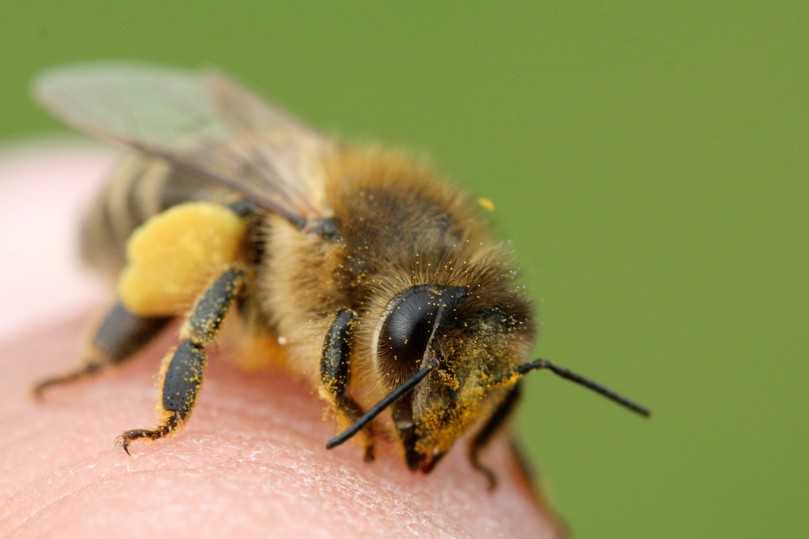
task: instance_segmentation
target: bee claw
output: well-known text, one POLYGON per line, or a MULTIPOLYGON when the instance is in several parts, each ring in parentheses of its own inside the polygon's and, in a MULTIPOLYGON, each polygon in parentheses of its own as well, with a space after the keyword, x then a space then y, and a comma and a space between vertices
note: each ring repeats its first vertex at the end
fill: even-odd
POLYGON ((48 389, 61 384, 72 381, 72 377, 64 376, 56 376, 41 380, 31 388, 31 395, 33 399, 40 402, 44 400, 45 393, 48 389))
POLYGON ((115 443, 121 447, 127 455, 132 456, 129 447, 132 441, 142 438, 149 437, 152 432, 140 429, 136 430, 131 430, 123 433, 115 439, 115 443))
POLYGON ((489 468, 480 464, 477 468, 476 466, 477 471, 481 473, 485 478, 487 485, 486 487, 487 491, 491 493, 495 491, 498 483, 497 477, 495 473, 489 468))
POLYGON ((31 396, 34 401, 40 402, 44 401, 44 393, 47 385, 43 383, 39 383, 32 387, 30 391, 31 396))
POLYGON ((115 438, 114 443, 115 446, 120 446, 124 451, 127 455, 131 456, 129 449, 130 440, 126 437, 125 433, 115 438))
POLYGON ((121 446, 126 453, 131 456, 129 449, 129 445, 134 441, 139 439, 156 440, 165 436, 178 427, 179 421, 176 414, 172 414, 167 420, 156 429, 152 430, 144 429, 136 429, 126 431, 116 438, 116 444, 121 446))

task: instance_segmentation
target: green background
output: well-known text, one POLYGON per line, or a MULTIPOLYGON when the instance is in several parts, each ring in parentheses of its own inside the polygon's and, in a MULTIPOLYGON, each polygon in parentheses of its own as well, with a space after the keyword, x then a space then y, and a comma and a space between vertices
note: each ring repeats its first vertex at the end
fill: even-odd
POLYGON ((653 406, 654 420, 644 421, 549 375, 534 374, 519 419, 523 441, 555 502, 579 537, 798 537, 807 533, 809 410, 809 312, 806 181, 809 176, 809 10, 804 2, 569 2, 547 7, 536 3, 407 2, 271 3, 267 2, 41 2, 4 0, 0 34, 0 138, 7 141, 57 128, 28 98, 27 82, 42 66, 93 59, 128 59, 191 66, 218 65, 325 129, 427 151, 441 168, 473 191, 495 200, 497 233, 511 240, 544 323, 538 351, 653 406))

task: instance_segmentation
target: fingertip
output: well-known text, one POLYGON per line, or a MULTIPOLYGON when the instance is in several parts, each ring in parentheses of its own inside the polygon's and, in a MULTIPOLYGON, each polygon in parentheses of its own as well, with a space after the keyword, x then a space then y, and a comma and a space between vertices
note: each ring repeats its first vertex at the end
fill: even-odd
MULTIPOLYGON (((19 402, 3 404, 18 421, 6 426, 13 439, 26 424, 36 427, 8 452, 7 465, 12 472, 0 482, 0 493, 9 495, 14 517, 0 524, 0 536, 16 523, 32 534, 59 527, 64 536, 120 532, 122 525, 139 533, 201 538, 227 536, 254 537, 319 534, 372 537, 409 535, 562 537, 554 515, 527 495, 513 453, 504 439, 496 439, 483 455, 487 465, 498 472, 499 486, 488 492, 484 478, 470 467, 462 447, 455 447, 431 474, 410 473, 393 443, 379 443, 373 463, 363 463, 363 447, 352 443, 328 452, 323 446, 334 426, 322 420, 322 405, 312 389, 279 370, 247 374, 228 363, 226 350, 212 355, 198 405, 186 428, 175 436, 139 447, 137 452, 127 457, 105 445, 109 435, 153 420, 154 381, 162 351, 174 342, 172 330, 123 367, 76 385, 56 388, 45 406, 33 406, 18 392, 19 402), (205 506, 205 524, 193 519, 177 519, 176 514, 192 514, 205 506), (93 514, 92 527, 78 514, 93 514), (81 500, 69 495, 81 491, 81 500)), ((39 329, 0 350, 0 361, 10 376, 0 383, 6 394, 39 376, 69 367, 80 348, 80 336, 89 317, 39 329), (30 359, 27 365, 10 361, 23 350, 30 359)))

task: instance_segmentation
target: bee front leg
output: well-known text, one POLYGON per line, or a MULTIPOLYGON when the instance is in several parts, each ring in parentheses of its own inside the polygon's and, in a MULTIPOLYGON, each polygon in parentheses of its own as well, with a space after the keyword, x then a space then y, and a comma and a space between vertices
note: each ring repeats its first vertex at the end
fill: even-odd
POLYGON ((142 317, 131 312, 119 301, 106 313, 95 333, 83 364, 67 372, 41 380, 33 388, 34 395, 39 398, 51 387, 68 384, 99 373, 107 368, 120 364, 131 357, 150 342, 170 321, 172 317, 142 317))
POLYGON ((497 407, 480 430, 470 442, 468 456, 470 463, 474 469, 483 474, 487 481, 487 486, 489 490, 493 490, 497 484, 497 478, 495 472, 480 462, 480 453, 485 447, 496 433, 500 427, 504 425, 514 410, 521 394, 522 382, 517 382, 504 399, 497 407))
MULTIPOLYGON (((321 376, 321 396, 331 404, 335 411, 340 422, 346 425, 353 423, 363 415, 363 411, 357 403, 348 393, 348 387, 351 377, 350 361, 351 351, 351 330, 355 316, 354 312, 348 309, 341 309, 337 314, 325 338, 320 368, 321 376)), ((370 427, 366 427, 361 436, 365 449, 364 460, 368 462, 373 460, 374 456, 372 434, 370 427)))
POLYGON ((206 348, 212 343, 227 311, 244 287, 244 272, 234 268, 226 271, 213 281, 198 299, 180 332, 180 344, 164 358, 162 373, 162 397, 158 407, 162 416, 159 425, 153 429, 137 429, 124 432, 117 440, 128 454, 131 441, 144 438, 154 440, 164 437, 182 425, 191 413, 201 385, 207 360, 206 348))

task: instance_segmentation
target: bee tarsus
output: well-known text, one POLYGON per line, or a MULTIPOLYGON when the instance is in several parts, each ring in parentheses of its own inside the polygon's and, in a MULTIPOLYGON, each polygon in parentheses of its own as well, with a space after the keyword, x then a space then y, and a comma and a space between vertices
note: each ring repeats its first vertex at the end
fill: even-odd
POLYGON ((106 313, 94 334, 90 348, 86 353, 87 360, 81 365, 71 371, 42 380, 34 385, 33 392, 39 399, 44 395, 45 391, 55 386, 69 384, 97 374, 109 367, 117 365, 125 361, 150 342, 170 321, 172 317, 142 317, 131 312, 119 301, 106 313))
POLYGON ((242 290, 244 283, 244 272, 240 269, 232 268, 225 271, 213 281, 198 299, 180 332, 181 341, 175 350, 165 357, 162 381, 162 396, 159 406, 161 413, 161 423, 154 429, 137 429, 126 431, 119 438, 125 451, 129 454, 128 445, 135 440, 145 438, 155 440, 165 436, 182 424, 189 416, 195 403, 202 381, 207 360, 206 347, 212 343, 228 310, 242 290))
POLYGON ((172 413, 167 415, 162 425, 154 430, 142 429, 135 429, 124 432, 116 438, 116 444, 120 446, 127 455, 131 456, 129 448, 131 442, 140 439, 145 439, 156 440, 167 435, 178 427, 181 421, 177 413, 172 413))

